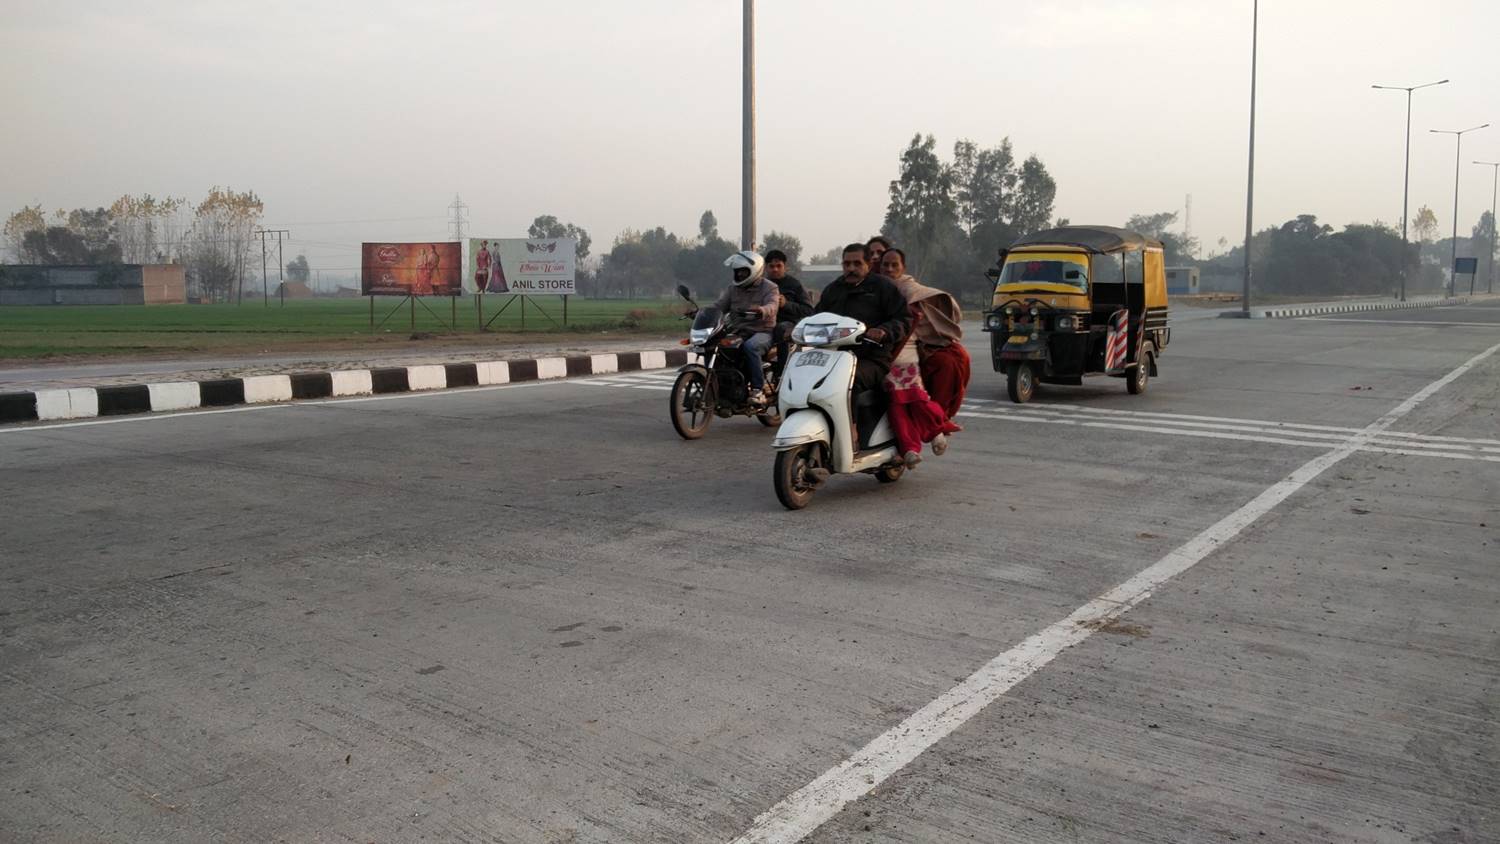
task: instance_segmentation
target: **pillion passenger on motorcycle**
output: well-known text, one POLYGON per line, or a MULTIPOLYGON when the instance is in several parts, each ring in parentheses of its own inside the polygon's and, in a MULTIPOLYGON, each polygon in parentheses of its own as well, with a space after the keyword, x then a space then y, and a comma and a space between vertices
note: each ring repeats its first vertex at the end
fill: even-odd
POLYGON ((714 304, 729 317, 745 320, 739 327, 750 334, 743 342, 741 349, 746 359, 751 402, 765 401, 765 383, 763 359, 771 344, 778 310, 778 286, 765 277, 765 260, 757 252, 745 250, 731 255, 725 262, 725 266, 731 268, 734 279, 714 304))
POLYGON ((845 247, 842 257, 843 273, 823 290, 814 313, 831 313, 856 319, 867 326, 865 337, 873 343, 861 343, 854 351, 858 359, 853 389, 858 392, 879 389, 883 378, 890 368, 895 346, 909 333, 911 316, 905 298, 891 279, 871 272, 868 245, 855 243, 845 247))

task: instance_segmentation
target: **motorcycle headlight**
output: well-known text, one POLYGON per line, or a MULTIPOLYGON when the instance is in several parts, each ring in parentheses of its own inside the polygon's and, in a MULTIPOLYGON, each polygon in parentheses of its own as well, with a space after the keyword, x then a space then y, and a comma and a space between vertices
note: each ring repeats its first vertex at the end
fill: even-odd
POLYGON ((701 345, 706 342, 712 331, 711 329, 690 329, 690 339, 694 345, 701 345))

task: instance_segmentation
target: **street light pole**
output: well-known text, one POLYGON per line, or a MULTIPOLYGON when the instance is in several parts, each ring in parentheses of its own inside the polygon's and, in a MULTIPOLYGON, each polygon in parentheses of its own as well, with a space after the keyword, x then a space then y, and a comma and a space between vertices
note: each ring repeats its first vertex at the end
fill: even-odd
POLYGON ((1258 0, 1254 0, 1252 24, 1252 63, 1249 132, 1249 155, 1247 185, 1247 199, 1242 306, 1242 316, 1246 318, 1250 317, 1251 266, 1251 242, 1253 231, 1254 154, 1255 146, 1255 112, 1258 33, 1258 0))
POLYGON ((1412 91, 1448 83, 1448 79, 1438 81, 1410 87, 1396 86, 1372 85, 1373 89, 1406 91, 1407 97, 1407 111, 1402 220, 1403 262, 1401 269, 1400 301, 1405 301, 1407 284, 1409 257, 1408 234, 1410 149, 1411 111, 1412 91))
POLYGON ((1475 161, 1472 163, 1494 168, 1492 192, 1491 226, 1489 242, 1489 249, 1487 293, 1493 293, 1494 273, 1494 257, 1496 246, 1496 200, 1500 193, 1500 162, 1475 161))
POLYGON ((1491 124, 1487 123, 1482 125, 1463 130, 1430 130, 1431 133, 1446 134, 1451 134, 1455 136, 1456 140, 1454 210, 1453 215, 1453 231, 1451 243, 1452 251, 1450 267, 1450 276, 1449 297, 1456 295, 1456 256, 1459 204, 1459 179, 1461 155, 1461 141, 1464 134, 1488 127, 1491 124))
POLYGON ((751 250, 755 248, 756 227, 755 178, 755 120, 754 97, 754 0, 743 0, 743 68, 742 75, 743 91, 742 152, 742 249, 751 250))

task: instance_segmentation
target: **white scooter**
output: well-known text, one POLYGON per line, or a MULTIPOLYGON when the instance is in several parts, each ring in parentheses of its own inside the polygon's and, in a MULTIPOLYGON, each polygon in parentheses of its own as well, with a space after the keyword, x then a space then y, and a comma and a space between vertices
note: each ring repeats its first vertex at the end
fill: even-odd
POLYGON ((806 508, 814 492, 834 473, 869 473, 885 484, 898 481, 906 470, 887 419, 883 414, 865 438, 863 449, 855 438, 852 392, 857 360, 852 350, 862 342, 867 327, 856 319, 830 314, 813 314, 797 324, 792 333, 793 342, 804 348, 791 356, 784 369, 777 399, 782 420, 772 444, 777 451, 774 474, 776 496, 788 510, 806 508))

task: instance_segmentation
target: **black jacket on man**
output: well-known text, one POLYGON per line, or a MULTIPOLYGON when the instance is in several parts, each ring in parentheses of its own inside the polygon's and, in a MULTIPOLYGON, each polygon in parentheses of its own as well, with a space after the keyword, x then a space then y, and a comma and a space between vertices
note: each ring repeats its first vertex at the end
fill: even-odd
POLYGON ((878 349, 865 343, 855 349, 856 355, 888 369, 892 360, 892 350, 911 330, 911 316, 904 296, 888 277, 872 273, 857 285, 848 284, 844 275, 830 283, 823 291, 814 313, 831 313, 860 320, 868 329, 881 328, 886 334, 878 349))
POLYGON ((804 285, 795 277, 788 275, 779 280, 771 279, 778 287, 785 301, 778 312, 778 322, 796 323, 814 312, 813 306, 804 285))

